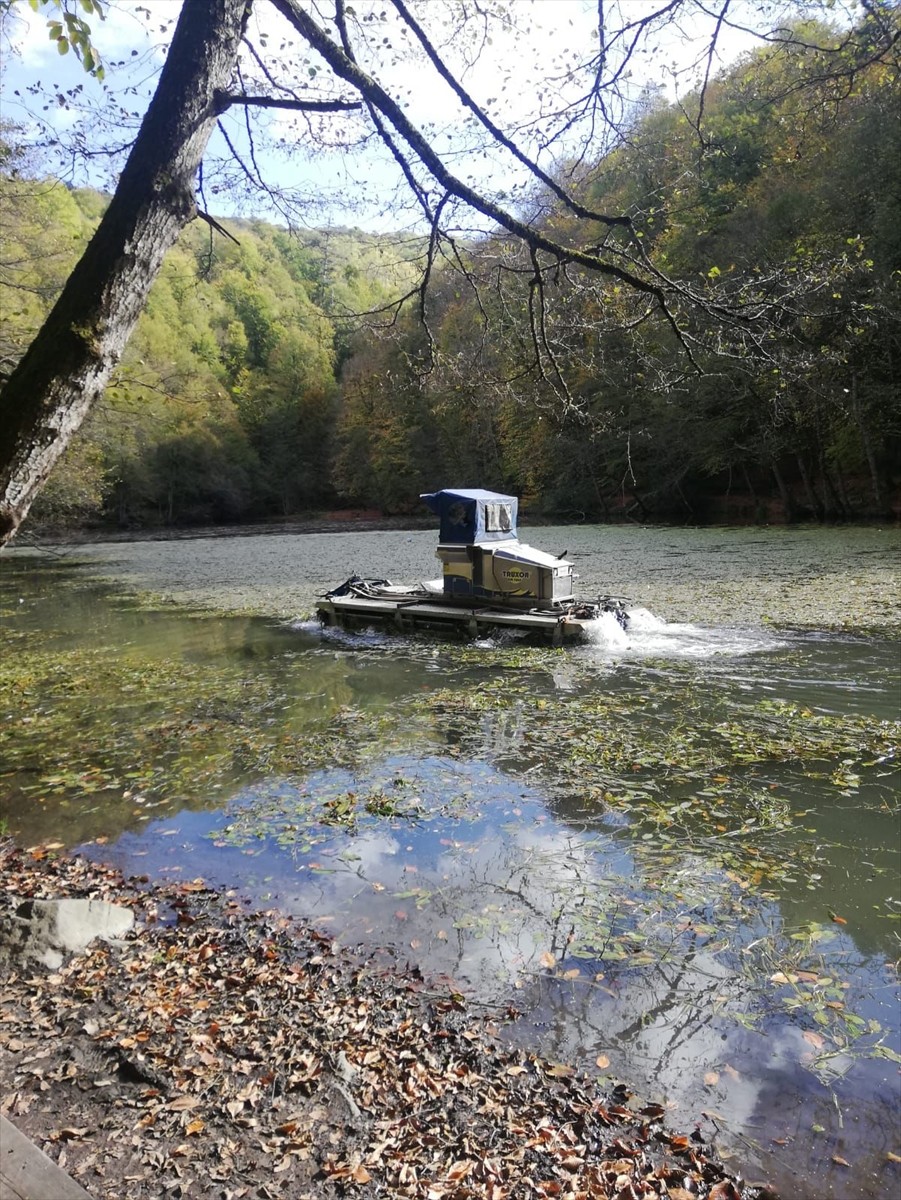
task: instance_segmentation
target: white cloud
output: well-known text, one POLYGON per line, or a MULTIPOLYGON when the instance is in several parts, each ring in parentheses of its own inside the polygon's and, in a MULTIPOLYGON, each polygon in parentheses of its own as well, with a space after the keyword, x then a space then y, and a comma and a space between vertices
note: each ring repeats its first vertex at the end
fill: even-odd
MULTIPOLYGON (((3 36, 25 67, 36 68, 58 55, 55 45, 49 39, 46 17, 42 14, 34 12, 28 5, 20 4, 13 6, 3 18, 3 36)), ((13 65, 7 57, 6 70, 13 65)))

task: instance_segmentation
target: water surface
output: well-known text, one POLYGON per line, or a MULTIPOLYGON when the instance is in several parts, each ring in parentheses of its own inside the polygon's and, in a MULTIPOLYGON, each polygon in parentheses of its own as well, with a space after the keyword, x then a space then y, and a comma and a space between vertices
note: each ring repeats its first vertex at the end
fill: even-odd
POLYGON ((118 863, 129 874, 215 881, 265 904, 310 917, 348 943, 380 944, 478 1002, 514 1003, 522 1014, 508 1035, 549 1055, 616 1078, 672 1105, 674 1124, 700 1122, 757 1177, 803 1199, 877 1197, 897 1188, 898 1072, 899 837, 896 762, 898 703, 897 534, 883 531, 580 529, 529 530, 526 540, 574 558, 583 594, 629 594, 639 610, 626 638, 612 620, 586 645, 561 651, 498 638, 471 644, 321 630, 309 617, 316 594, 353 570, 411 580, 434 575, 433 535, 409 533, 280 536, 83 547, 58 559, 18 553, 0 563, 4 649, 0 678, 0 768, 9 828, 27 843, 50 839, 118 863))

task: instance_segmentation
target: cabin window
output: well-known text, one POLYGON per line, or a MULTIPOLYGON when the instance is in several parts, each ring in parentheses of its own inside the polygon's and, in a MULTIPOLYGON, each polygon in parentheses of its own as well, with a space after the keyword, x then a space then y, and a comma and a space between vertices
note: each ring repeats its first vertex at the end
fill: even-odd
POLYGON ((510 532, 513 528, 512 510, 510 504, 496 503, 486 503, 485 508, 485 526, 486 532, 510 532))

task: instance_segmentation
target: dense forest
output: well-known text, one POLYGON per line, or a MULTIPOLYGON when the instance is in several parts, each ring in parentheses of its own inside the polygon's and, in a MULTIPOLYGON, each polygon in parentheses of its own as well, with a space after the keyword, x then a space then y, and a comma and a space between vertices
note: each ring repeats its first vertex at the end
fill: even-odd
MULTIPOLYGON (((610 280, 599 315, 596 291, 581 288, 578 270, 568 270, 543 292, 539 355, 527 311, 531 293, 506 288, 506 279, 523 275, 522 248, 500 233, 472 241, 465 274, 435 265, 424 297, 415 292, 416 267, 426 250, 424 237, 376 235, 349 229, 288 231, 262 221, 222 220, 229 237, 195 221, 171 252, 118 372, 32 511, 32 525, 100 524, 123 528, 262 520, 350 507, 410 513, 420 492, 448 485, 484 486, 520 494, 530 512, 567 519, 778 520, 883 517, 898 511, 901 438, 901 86, 897 64, 872 62, 800 88, 805 52, 799 47, 747 54, 706 88, 703 138, 689 114, 697 109, 646 90, 620 143, 579 176, 583 204, 630 213, 636 230, 671 280, 727 282, 735 297, 769 298, 779 313, 757 355, 740 355, 703 337, 704 308, 687 309, 686 331, 667 336, 642 318, 640 299, 610 280), (413 287, 411 303, 391 305, 413 287)), ((3 371, 21 356, 94 229, 106 202, 101 194, 35 176, 17 156, 15 129, 5 129, 0 147, 0 292, 3 371)), ((560 236, 571 217, 549 189, 531 194, 528 218, 560 236)))

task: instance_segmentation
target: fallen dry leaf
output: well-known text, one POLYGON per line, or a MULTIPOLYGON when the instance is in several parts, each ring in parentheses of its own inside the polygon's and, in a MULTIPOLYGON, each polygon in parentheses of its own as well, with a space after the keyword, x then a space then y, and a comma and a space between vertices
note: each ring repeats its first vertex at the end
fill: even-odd
POLYGON ((709 1193, 709 1200, 741 1200, 741 1194, 731 1180, 724 1180, 715 1184, 711 1189, 709 1193))

